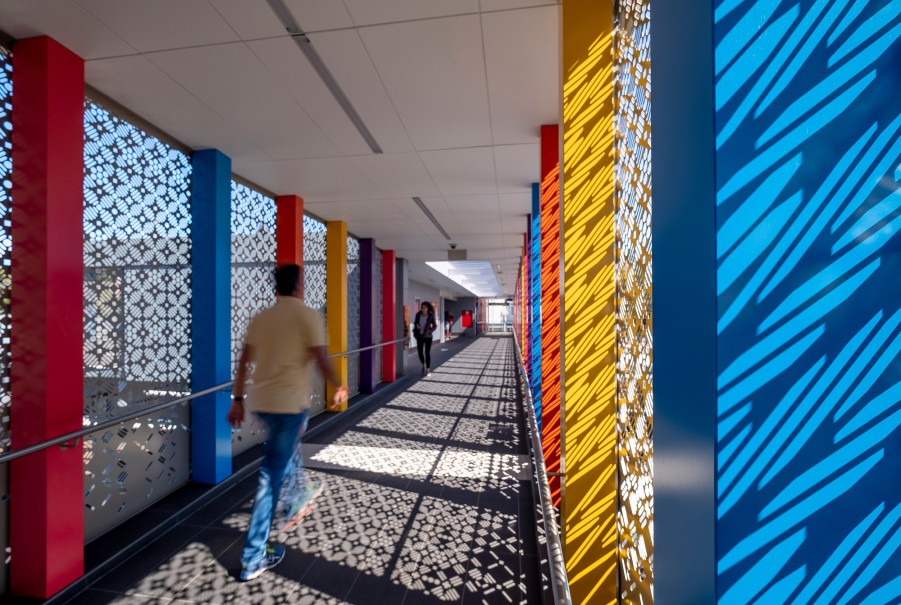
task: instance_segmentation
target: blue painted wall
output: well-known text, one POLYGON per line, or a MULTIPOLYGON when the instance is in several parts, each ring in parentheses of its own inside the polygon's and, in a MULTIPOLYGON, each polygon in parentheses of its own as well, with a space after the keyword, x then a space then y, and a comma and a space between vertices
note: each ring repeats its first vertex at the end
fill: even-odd
POLYGON ((901 596, 901 361, 901 55, 901 1, 863 0, 782 2, 721 0, 714 8, 715 65, 717 320, 717 590, 719 603, 899 603, 901 596))
POLYGON ((715 540, 716 366, 716 298, 713 57, 712 3, 708 0, 660 1, 651 1, 652 124, 653 238, 654 546, 654 583, 655 605, 711 605, 716 599, 715 540))

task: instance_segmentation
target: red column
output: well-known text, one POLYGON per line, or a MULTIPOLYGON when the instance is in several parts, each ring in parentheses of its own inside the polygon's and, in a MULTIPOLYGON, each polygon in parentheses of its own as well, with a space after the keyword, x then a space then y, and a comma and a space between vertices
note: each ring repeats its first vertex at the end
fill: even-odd
POLYGON ((303 199, 297 196, 287 195, 276 197, 277 212, 276 221, 276 258, 277 266, 288 264, 297 264, 303 267, 303 216, 304 208, 303 199))
POLYGON ((542 125, 540 138, 541 150, 541 269, 542 383, 542 445, 554 505, 559 507, 561 500, 560 477, 550 473, 559 473, 561 469, 561 358, 560 255, 559 139, 557 125, 542 125))
MULTIPOLYGON (((396 340, 396 335, 396 256, 394 250, 383 250, 382 255, 382 336, 382 341, 396 340)), ((381 348, 382 362, 382 381, 388 383, 396 380, 397 368, 395 349, 396 345, 389 345, 381 348)))
MULTIPOLYGON (((83 413, 83 178, 84 61, 49 37, 39 37, 17 41, 13 50, 12 177, 12 254, 11 437, 13 450, 82 428, 83 413)), ((11 592, 40 599, 49 597, 82 576, 84 564, 84 489, 82 446, 55 447, 12 461, 10 473, 11 592)))

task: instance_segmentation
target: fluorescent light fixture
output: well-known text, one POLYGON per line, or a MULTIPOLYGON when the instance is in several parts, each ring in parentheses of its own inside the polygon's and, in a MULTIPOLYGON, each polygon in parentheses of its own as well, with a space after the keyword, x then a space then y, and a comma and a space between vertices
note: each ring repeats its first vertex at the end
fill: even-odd
POLYGON ((412 197, 413 200, 436 227, 440 233, 444 236, 446 240, 450 241, 452 239, 443 227, 419 197, 412 197))
POLYGON ((502 292, 491 264, 485 261, 438 261, 424 263, 442 274, 476 296, 481 298, 501 296, 502 292))
POLYGON ((294 42, 302 52, 347 116, 354 125, 373 153, 379 154, 383 152, 371 133, 315 49, 307 36, 302 30, 283 0, 267 0, 271 8, 286 29, 291 35, 294 42))

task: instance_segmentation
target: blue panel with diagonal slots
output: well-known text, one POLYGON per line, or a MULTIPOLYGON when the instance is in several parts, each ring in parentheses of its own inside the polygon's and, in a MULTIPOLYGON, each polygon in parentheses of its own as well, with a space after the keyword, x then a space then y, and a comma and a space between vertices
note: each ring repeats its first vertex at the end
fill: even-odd
POLYGON ((541 252, 540 221, 541 217, 540 208, 540 184, 534 182, 531 187, 532 193, 532 210, 529 227, 531 231, 530 252, 531 259, 529 292, 532 318, 530 335, 531 357, 530 379, 534 411, 539 432, 542 426, 541 386, 541 252))
POLYGON ((715 4, 717 243, 717 387, 718 391, 717 530, 717 590, 720 603, 865 603, 901 603, 901 303, 901 0, 720 1, 715 4))

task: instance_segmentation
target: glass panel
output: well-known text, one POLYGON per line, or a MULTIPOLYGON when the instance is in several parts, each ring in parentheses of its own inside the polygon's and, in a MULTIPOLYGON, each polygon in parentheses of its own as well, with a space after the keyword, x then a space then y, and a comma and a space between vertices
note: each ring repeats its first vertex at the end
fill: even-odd
MULTIPOLYGON (((326 311, 326 237, 327 229, 324 223, 305 215, 303 219, 304 245, 304 290, 305 304, 319 311, 325 321, 326 311)), ((312 408, 312 414, 325 409, 325 382, 318 372, 314 372, 314 378, 311 390, 312 408)))
POLYGON ((615 226, 617 244, 615 270, 616 291, 617 385, 617 430, 619 442, 619 504, 617 518, 619 544, 621 603, 653 603, 653 434, 651 264, 651 192, 650 19, 649 0, 620 0, 615 42, 616 77, 615 153, 616 203, 615 226))
MULTIPOLYGON (((348 345, 347 350, 353 350, 360 347, 360 250, 359 240, 349 235, 347 241, 347 274, 348 286, 347 309, 348 317, 348 345)), ((348 378, 349 396, 353 396, 359 393, 360 371, 360 357, 359 352, 348 356, 348 378)))
MULTIPOLYGON (((189 158, 88 100, 85 113, 84 314, 85 427, 190 392, 191 354, 191 243, 190 184, 191 166, 189 158)), ((85 438, 85 537, 89 542, 188 481, 189 475, 189 416, 187 408, 180 406, 85 438)))
MULTIPOLYGON (((236 371, 247 323, 257 313, 275 301, 273 272, 275 268, 276 248, 276 209, 275 200, 233 180, 231 186, 231 275, 232 377, 236 371)), ((266 434, 264 427, 255 414, 250 414, 242 429, 232 433, 233 454, 238 454, 265 440, 266 434)))

